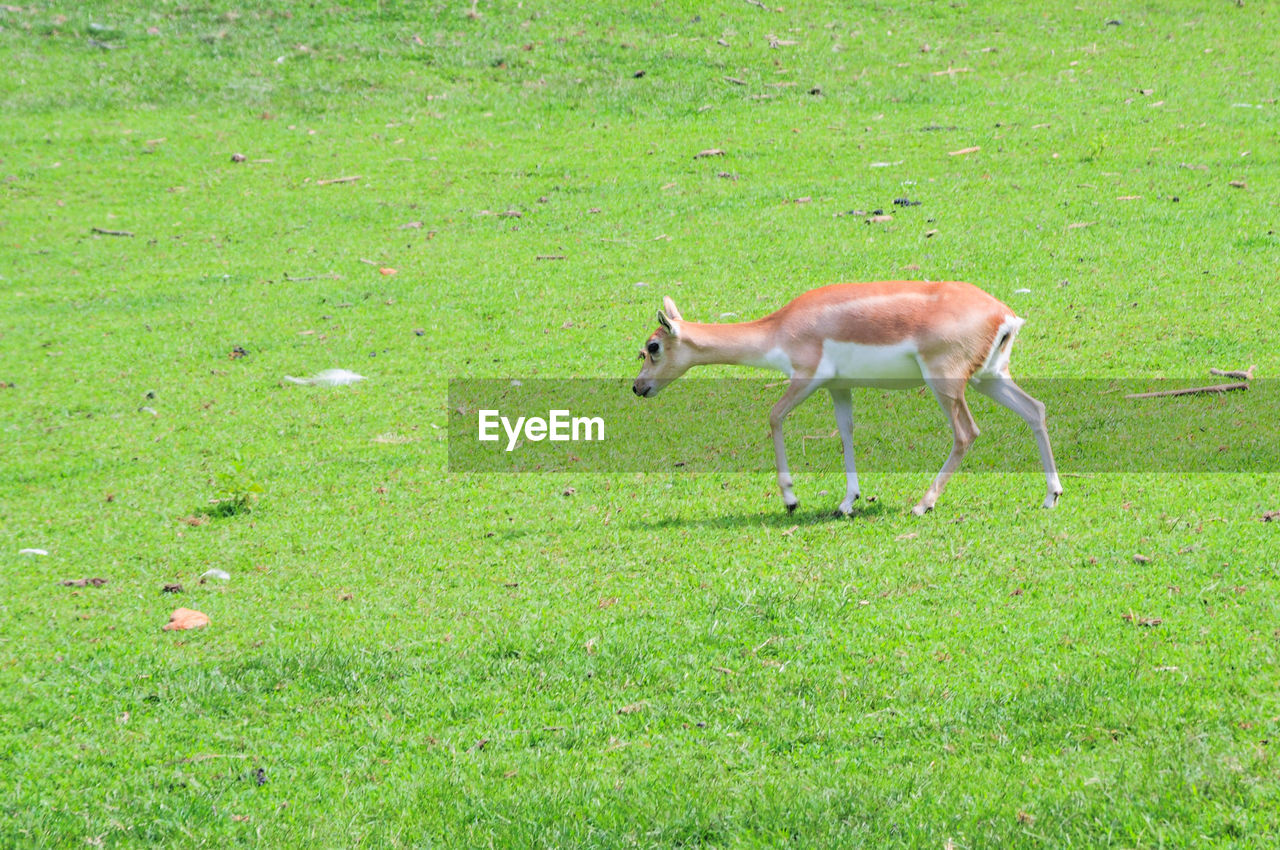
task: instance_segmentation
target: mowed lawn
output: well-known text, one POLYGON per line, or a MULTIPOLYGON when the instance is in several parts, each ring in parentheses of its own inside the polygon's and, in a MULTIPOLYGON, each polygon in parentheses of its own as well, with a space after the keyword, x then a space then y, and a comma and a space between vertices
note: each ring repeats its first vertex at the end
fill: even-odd
MULTIPOLYGON (((1228 475, 1166 467, 1157 444, 1117 466, 1058 443, 1066 495, 1046 512, 1038 474, 957 475, 931 515, 908 514, 947 451, 946 425, 929 397, 893 402, 939 431, 912 470, 867 471, 853 518, 830 516, 844 489, 822 397, 790 438, 800 510, 786 515, 771 473, 470 474, 447 469, 450 379, 630 378, 664 294, 699 322, 758 317, 811 287, 842 280, 961 279, 980 285, 1028 319, 1012 355, 1016 376, 1081 380, 1079 406, 1154 404, 1174 421, 1223 404, 1264 403, 1274 395, 1127 400, 1109 384, 1168 377, 1185 386, 1215 382, 1208 369, 1254 367, 1258 385, 1280 375, 1278 11, 1266 2, 903 2, 357 2, 25 3, 0 7, 0 841, 0 846, 459 846, 1274 847, 1280 839, 1280 541, 1280 470, 1246 463, 1228 475), (336 389, 284 382, 328 368, 354 369, 368 380, 336 389), (161 631, 177 606, 208 614, 203 630, 161 631), (820 465, 804 452, 805 435, 826 440, 820 465)), ((642 404, 688 403, 693 382, 642 404)), ((973 398, 978 424, 1012 415, 973 398)), ((767 410, 760 408, 760 453, 768 465, 767 410)))

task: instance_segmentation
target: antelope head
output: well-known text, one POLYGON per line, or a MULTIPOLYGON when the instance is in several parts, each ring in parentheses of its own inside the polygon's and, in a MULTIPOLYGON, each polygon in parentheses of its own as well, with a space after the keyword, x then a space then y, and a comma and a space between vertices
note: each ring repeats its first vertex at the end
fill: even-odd
POLYGON ((657 311, 658 327, 648 339, 638 355, 644 363, 633 384, 633 392, 639 397, 652 397, 668 384, 682 376, 694 363, 693 353, 681 335, 681 315, 671 297, 664 297, 662 310, 657 311))

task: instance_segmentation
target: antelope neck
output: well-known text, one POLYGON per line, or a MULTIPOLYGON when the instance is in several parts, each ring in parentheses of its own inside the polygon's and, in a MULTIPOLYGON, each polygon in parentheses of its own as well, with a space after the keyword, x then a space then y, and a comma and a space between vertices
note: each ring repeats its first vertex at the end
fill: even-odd
POLYGON ((679 329, 684 342, 696 352, 698 363, 702 365, 719 364, 744 365, 760 365, 762 359, 775 345, 773 323, 767 318, 738 323, 710 324, 683 322, 679 329))

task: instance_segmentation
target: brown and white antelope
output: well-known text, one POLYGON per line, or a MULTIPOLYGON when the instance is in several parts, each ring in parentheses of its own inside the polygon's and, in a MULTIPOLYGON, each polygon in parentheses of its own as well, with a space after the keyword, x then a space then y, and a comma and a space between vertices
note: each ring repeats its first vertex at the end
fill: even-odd
POLYGON ((1044 507, 1053 507, 1062 491, 1047 432, 1044 405, 1017 386, 1009 373, 1010 348, 1024 321, 1000 301, 967 282, 885 282, 829 285, 803 294, 775 312, 754 321, 724 324, 686 322, 669 296, 657 316, 659 326, 640 353, 644 364, 632 387, 637 396, 651 397, 695 365, 734 364, 776 369, 788 377, 788 389, 769 412, 778 481, 788 511, 797 508, 785 452, 783 425, 789 413, 815 391, 824 387, 830 393, 842 442, 847 485, 837 512, 848 516, 860 494, 852 441, 851 386, 873 386, 903 388, 928 384, 947 417, 953 433, 953 448, 934 481, 912 511, 919 516, 932 508, 979 432, 964 397, 967 384, 1022 417, 1033 430, 1048 487, 1044 507))

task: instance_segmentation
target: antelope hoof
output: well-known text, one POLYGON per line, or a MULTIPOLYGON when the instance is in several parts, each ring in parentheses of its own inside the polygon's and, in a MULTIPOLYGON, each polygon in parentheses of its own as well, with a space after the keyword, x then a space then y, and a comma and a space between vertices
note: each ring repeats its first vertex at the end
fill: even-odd
POLYGON ((860 496, 856 495, 852 498, 840 503, 835 512, 836 516, 843 517, 847 517, 853 515, 853 505, 860 496))
POLYGON ((916 516, 922 516, 933 508, 922 503, 921 503, 913 507, 911 513, 916 516))
POLYGON ((1055 507, 1062 492, 1052 492, 1047 495, 1043 505, 1044 508, 1051 509, 1055 507))
POLYGON ((786 503, 786 509, 789 514, 794 513, 798 506, 798 502, 786 503))

